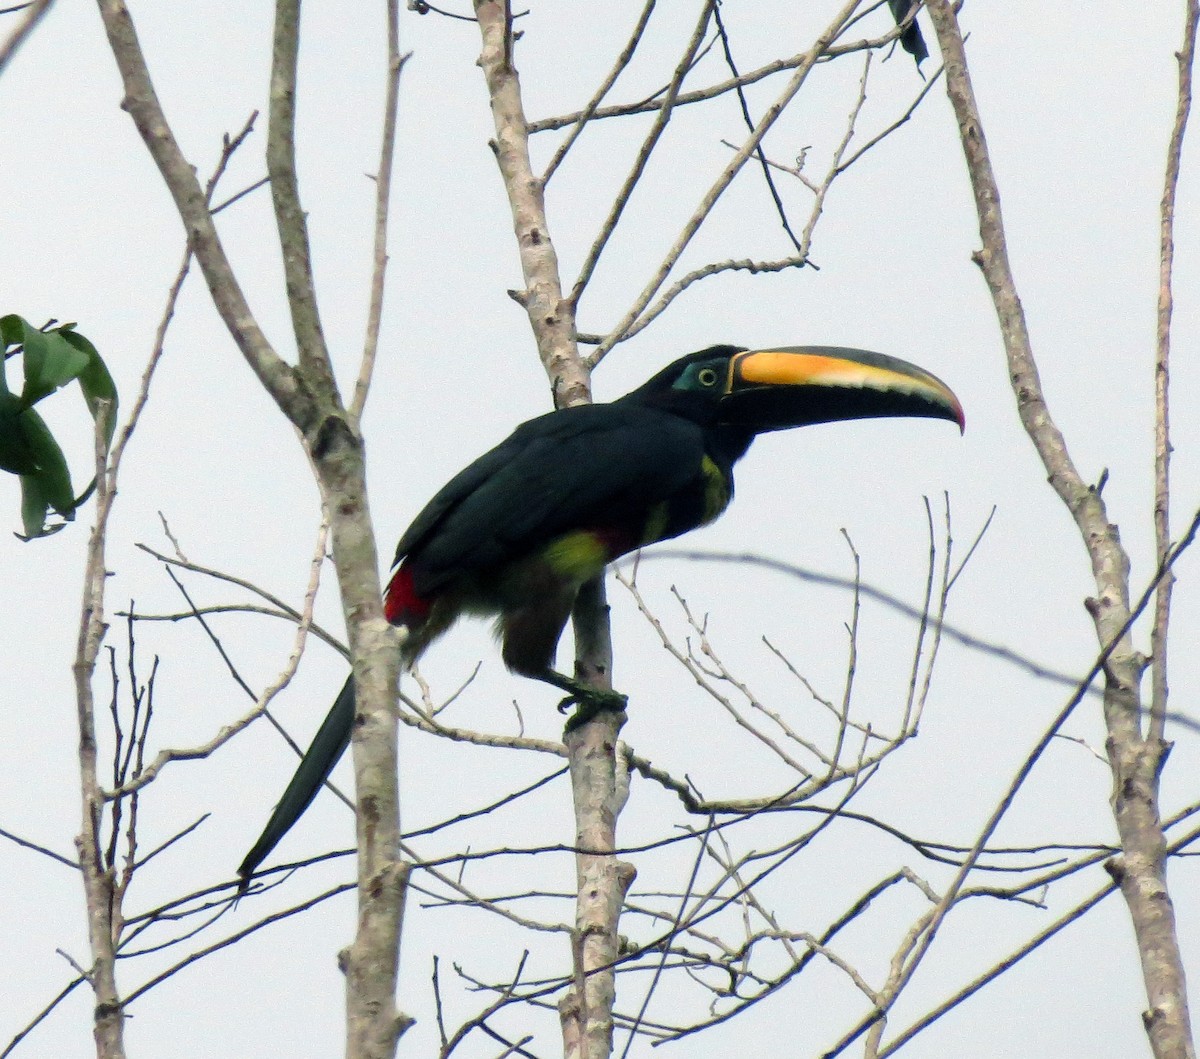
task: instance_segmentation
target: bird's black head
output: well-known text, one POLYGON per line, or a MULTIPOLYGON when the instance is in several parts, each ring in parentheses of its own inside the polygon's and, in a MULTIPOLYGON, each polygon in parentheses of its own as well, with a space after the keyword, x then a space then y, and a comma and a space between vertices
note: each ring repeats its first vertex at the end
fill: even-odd
POLYGON ((623 399, 665 410, 696 421, 707 427, 717 423, 720 403, 727 393, 732 358, 745 351, 741 347, 718 345, 683 357, 671 363, 623 399))
POLYGON ((755 351, 733 346, 714 346, 673 362, 625 398, 691 419, 704 426, 751 437, 758 433, 833 421, 879 417, 922 417, 948 419, 964 426, 963 410, 953 392, 935 376, 908 362, 863 350, 819 346, 779 348, 755 351))

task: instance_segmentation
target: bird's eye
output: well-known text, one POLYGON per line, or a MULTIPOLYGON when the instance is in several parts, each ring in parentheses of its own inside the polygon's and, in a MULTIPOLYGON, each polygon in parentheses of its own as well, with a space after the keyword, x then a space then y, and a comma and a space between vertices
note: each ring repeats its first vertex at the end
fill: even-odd
POLYGON ((714 368, 701 368, 697 375, 698 381, 705 387, 713 386, 717 382, 718 374, 714 368))

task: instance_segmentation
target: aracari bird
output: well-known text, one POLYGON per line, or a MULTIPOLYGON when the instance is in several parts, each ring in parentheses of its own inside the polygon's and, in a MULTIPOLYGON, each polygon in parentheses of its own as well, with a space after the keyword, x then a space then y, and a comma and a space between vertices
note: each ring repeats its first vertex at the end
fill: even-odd
MULTIPOLYGON (((643 546, 678 536, 717 519, 733 498, 732 469, 759 433, 820 423, 876 417, 931 417, 964 423, 962 408, 952 391, 935 376, 907 362, 870 352, 833 347, 790 347, 756 351, 716 345, 677 360, 618 401, 563 408, 523 423, 504 441, 460 472, 434 496, 400 539, 384 602, 387 620, 408 630, 400 651, 406 668, 462 615, 495 616, 504 664, 516 673, 555 685, 582 707, 573 721, 625 705, 622 694, 597 691, 553 668, 556 648, 580 588, 617 558, 643 546)), ((308 806, 347 746, 354 719, 354 687, 350 677, 321 726, 261 836, 238 869, 243 885, 308 806)))

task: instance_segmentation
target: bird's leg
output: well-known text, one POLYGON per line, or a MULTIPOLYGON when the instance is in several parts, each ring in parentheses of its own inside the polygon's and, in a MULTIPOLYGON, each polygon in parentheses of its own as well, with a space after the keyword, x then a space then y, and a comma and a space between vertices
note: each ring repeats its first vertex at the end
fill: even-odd
POLYGON ((537 673, 536 678, 569 693, 558 705, 559 713, 566 713, 573 705, 579 707, 567 722, 566 730, 571 731, 591 720, 601 712, 622 712, 626 707, 629 697, 616 691, 597 688, 550 668, 537 673))

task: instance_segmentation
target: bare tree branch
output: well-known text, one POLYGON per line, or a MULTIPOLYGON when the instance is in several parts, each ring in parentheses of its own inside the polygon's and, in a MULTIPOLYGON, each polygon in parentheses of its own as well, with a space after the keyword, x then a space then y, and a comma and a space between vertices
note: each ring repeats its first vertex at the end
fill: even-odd
POLYGON ((28 38, 52 6, 53 0, 32 0, 32 2, 7 9, 3 14, 23 10, 24 14, 7 39, 0 46, 0 75, 2 75, 7 66, 21 46, 28 38))
POLYGON ((1175 547, 1130 612, 1125 623, 1114 632, 1114 639, 1103 646, 1087 676, 1047 729, 1027 757, 979 834, 975 843, 923 928, 920 940, 914 945, 887 1003, 861 1021, 845 1035, 829 1056, 837 1055, 881 1019, 886 1018, 891 1005, 909 981, 932 944, 946 915, 957 901, 967 878, 983 849, 1013 802, 1017 793, 1052 740, 1083 699, 1086 687, 1107 669, 1120 644, 1126 641, 1134 623, 1147 607, 1164 572, 1191 546, 1200 527, 1200 511, 1198 511, 1183 539, 1175 547))
POLYGON ((221 317, 243 355, 275 402, 302 434, 330 520, 333 549, 354 664, 357 718, 352 737, 359 806, 358 827, 360 913, 356 938, 346 955, 349 1053, 355 1059, 389 1059, 407 1021, 396 1013, 395 982, 407 870, 399 862, 399 819, 397 790, 395 693, 398 662, 393 633, 383 617, 376 548, 367 506, 362 441, 339 400, 317 312, 305 221, 300 205, 294 164, 295 74, 299 35, 299 0, 277 0, 270 98, 268 161, 299 360, 296 369, 281 360, 255 321, 220 242, 209 205, 175 139, 157 98, 125 0, 98 0, 109 41, 125 86, 125 104, 170 190, 221 317))
POLYGON ((300 0, 277 0, 275 7, 275 24, 268 127, 267 166, 286 280, 287 296, 298 351, 300 368, 307 385, 327 402, 336 392, 317 304, 306 216, 300 201, 295 159, 296 82, 300 35, 300 0))
POLYGON ((105 802, 99 777, 98 750, 92 677, 106 628, 104 617, 105 561, 106 528, 114 494, 109 476, 107 439, 104 421, 107 415, 97 417, 95 435, 96 521, 89 536, 77 647, 72 668, 75 680, 79 742, 78 748, 83 822, 76 843, 86 899, 88 933, 92 959, 88 979, 95 997, 93 1032, 98 1059, 124 1059, 124 1012, 115 976, 116 917, 113 875, 104 861, 101 831, 105 802))
POLYGON ((540 357, 553 386, 556 405, 561 407, 590 400, 590 379, 577 354, 574 313, 570 302, 563 297, 558 261, 546 216, 543 183, 534 173, 529 153, 528 130, 517 71, 512 56, 511 9, 502 0, 475 0, 475 10, 482 37, 482 52, 479 62, 486 80, 496 132, 492 145, 509 200, 526 289, 512 295, 527 311, 540 357))
POLYGON ((384 284, 388 259, 387 246, 387 231, 394 155, 400 79, 403 67, 412 53, 401 55, 399 51, 399 21, 398 0, 388 0, 387 7, 388 74, 385 93, 383 126, 379 168, 374 178, 376 183, 373 266, 367 326, 362 361, 352 400, 348 412, 352 423, 359 423, 367 399, 378 348, 384 296, 384 284))
MULTIPOLYGON (((1173 277, 1175 212, 1183 146, 1192 99, 1192 80, 1200 6, 1195 0, 1187 0, 1183 48, 1176 55, 1178 66, 1177 108, 1169 144, 1160 211, 1160 267, 1156 325, 1155 390, 1155 478, 1154 525, 1157 556, 1160 562, 1170 549, 1170 458, 1169 381, 1171 326, 1173 306, 1173 277)), ((1168 702, 1168 633, 1174 576, 1169 572, 1161 584, 1156 599, 1151 641, 1151 718, 1148 732, 1151 740, 1163 740, 1165 732, 1165 718, 1168 702)))
MULTIPOLYGON (((1021 420, 1048 472, 1050 483, 1074 518, 1091 563, 1098 595, 1087 602, 1105 658, 1104 710, 1114 788, 1114 814, 1124 854, 1114 865, 1134 926, 1150 1008, 1143 1018, 1156 1058, 1195 1056, 1182 960, 1165 872, 1165 843, 1158 812, 1159 775, 1168 748, 1152 724, 1149 736, 1143 735, 1140 683, 1146 660, 1134 650, 1130 637, 1129 560, 1098 490, 1088 486, 1077 471, 1045 401, 1024 316, 1009 262, 998 190, 968 70, 961 29, 947 0, 927 0, 926 8, 934 24, 947 73, 947 90, 956 114, 979 217, 982 249, 975 255, 992 295, 1008 359, 1008 368, 1021 420)), ((1195 2, 1189 3, 1184 53, 1192 60, 1196 23, 1195 2)), ((1186 114, 1187 79, 1181 75, 1181 112, 1186 114)), ((1163 560, 1154 584, 1170 571, 1170 562, 1163 560)), ((1165 486, 1165 467, 1159 467, 1160 483, 1165 486)))
POLYGON ((188 235, 189 245, 203 271, 218 310, 248 363, 274 398, 298 423, 311 424, 314 410, 298 390, 292 369, 279 358, 256 322, 222 246, 208 206, 193 169, 184 156, 171 131, 150 78, 133 22, 124 0, 98 0, 109 42, 124 82, 125 96, 122 106, 132 117, 174 200, 188 235))
MULTIPOLYGON (((319 528, 302 607, 298 614, 293 647, 280 674, 259 694, 254 693, 241 679, 218 641, 213 638, 234 676, 255 702, 251 709, 233 722, 224 726, 211 738, 204 743, 189 747, 169 748, 160 751, 151 763, 136 772, 132 779, 105 793, 106 800, 114 800, 142 789, 155 780, 163 768, 171 762, 206 758, 267 712, 271 702, 292 680, 304 651, 324 559, 328 527, 324 520, 319 528)), ((193 606, 192 615, 199 617, 197 610, 193 606)))
MULTIPOLYGON (((891 1039, 878 1053, 880 1059, 893 1054, 919 1033, 1019 963, 1026 957, 1083 916, 1117 889, 1117 882, 1110 881, 1038 932, 1019 947, 891 1039)), ((1167 851, 1168 855, 1177 854, 1200 837, 1200 829, 1195 829, 1169 845, 1167 851)))
POLYGON ((542 174, 541 181, 544 188, 548 183, 618 78, 631 61, 643 35, 657 0, 645 0, 642 12, 626 45, 618 57, 614 65, 585 108, 580 113, 569 134, 558 147, 542 174))
MULTIPOLYGON (((681 559, 690 561, 748 565, 779 572, 806 582, 861 592, 864 597, 878 602, 913 621, 922 621, 922 610, 868 583, 857 587, 853 580, 805 568, 794 564, 752 553, 732 553, 693 549, 661 547, 640 557, 638 561, 644 563, 658 560, 681 559)), ((941 626, 941 634, 969 648, 999 659, 1035 677, 1070 688, 1076 688, 1081 683, 1081 675, 1062 672, 1029 658, 1010 648, 984 640, 944 622, 941 626)), ((628 558, 617 565, 618 570, 627 568, 633 561, 628 558)))
POLYGON ((589 365, 594 367, 625 334, 628 329, 641 315, 659 290, 717 201, 756 149, 765 135, 802 86, 815 63, 842 31, 861 0, 849 0, 838 12, 828 26, 805 53, 802 61, 778 97, 765 112, 752 133, 705 194, 642 292, 604 341, 588 358, 589 365))
POLYGON ((608 215, 602 224, 585 258, 570 295, 570 304, 577 310, 580 299, 608 242, 621 218, 670 119, 676 97, 687 74, 691 69, 716 5, 716 0, 705 0, 691 36, 678 63, 654 121, 643 140, 632 167, 620 189, 614 197, 608 215))
MULTIPOLYGON (((684 106, 713 99, 742 87, 748 86, 776 74, 801 67, 808 61, 808 50, 785 59, 776 60, 736 77, 726 79, 701 89, 680 93, 675 106, 684 106)), ((845 55, 871 50, 878 50, 897 40, 903 31, 900 27, 894 27, 883 35, 844 44, 830 44, 817 61, 826 62, 845 55)), ((659 109, 659 91, 646 99, 631 103, 597 107, 591 115, 595 120, 649 113, 659 109)), ((560 129, 577 123, 583 115, 584 110, 530 122, 528 127, 531 134, 560 129)), ((846 21, 847 28, 858 21, 857 17, 846 21)))
MULTIPOLYGON (((96 519, 89 538, 81 612, 80 630, 74 666, 80 744, 79 749, 83 828, 75 843, 84 881, 93 964, 88 980, 96 995, 94 1031, 98 1055, 105 1059, 117 1059, 124 1055, 123 1013, 115 978, 115 947, 120 936, 121 898, 132 868, 132 861, 122 882, 118 883, 102 852, 100 831, 106 797, 98 778, 94 695, 90 684, 105 631, 106 538, 122 457, 145 408, 154 375, 163 353, 166 333, 189 268, 190 251, 185 254, 170 290, 135 401, 110 453, 106 440, 106 418, 115 413, 112 408, 97 418, 95 439, 96 479, 96 519)), ((253 121, 253 116, 239 135, 224 142, 222 154, 202 199, 208 203, 233 153, 244 142, 253 121)), ((128 841, 135 841, 132 821, 128 841)), ((118 817, 112 820, 114 840, 118 817)))
POLYGON ((27 839, 21 837, 5 829, 0 828, 0 837, 9 840, 17 845, 39 853, 55 861, 75 870, 79 870, 79 863, 70 859, 46 847, 27 839))

